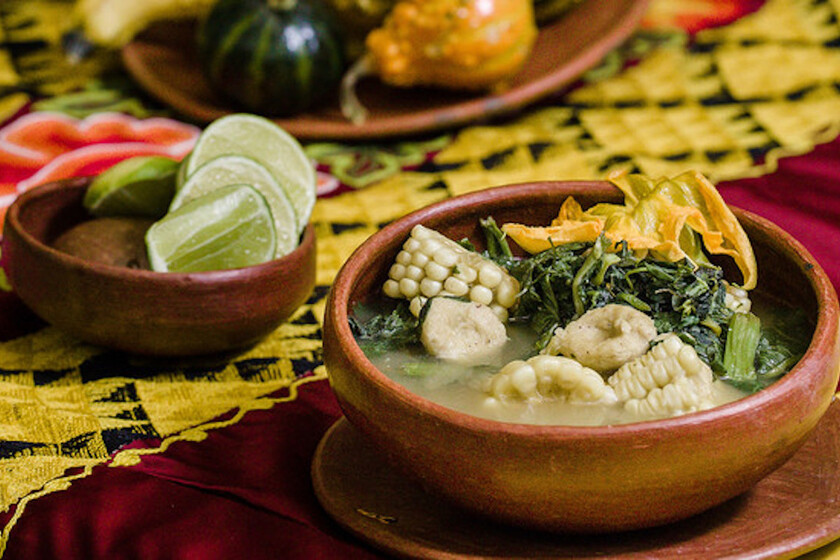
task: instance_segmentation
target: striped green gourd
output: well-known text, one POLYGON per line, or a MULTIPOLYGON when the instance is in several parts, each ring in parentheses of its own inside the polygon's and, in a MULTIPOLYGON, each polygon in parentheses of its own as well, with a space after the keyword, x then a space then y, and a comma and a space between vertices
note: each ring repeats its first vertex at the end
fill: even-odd
POLYGON ((290 116, 321 106, 335 97, 344 69, 343 46, 339 35, 325 10, 314 0, 219 0, 200 23, 196 37, 199 57, 204 73, 215 90, 245 109, 268 116, 290 116))

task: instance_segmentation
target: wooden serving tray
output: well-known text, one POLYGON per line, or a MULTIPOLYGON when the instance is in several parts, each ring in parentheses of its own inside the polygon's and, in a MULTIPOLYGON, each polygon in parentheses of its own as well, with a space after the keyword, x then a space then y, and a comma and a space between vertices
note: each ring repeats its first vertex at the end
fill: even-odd
MULTIPOLYGON (((603 57, 633 33, 647 8, 648 0, 614 0, 606 4, 595 1, 584 2, 562 17, 541 28, 538 39, 526 65, 512 80, 509 89, 497 94, 474 94, 422 88, 398 89, 386 86, 375 79, 362 80, 358 89, 359 97, 370 113, 364 125, 354 125, 343 117, 336 102, 320 110, 275 121, 300 140, 333 139, 356 140, 399 136, 444 129, 512 112, 562 89, 599 63, 603 57)), ((122 59, 127 70, 146 91, 185 116, 200 123, 206 123, 237 110, 213 92, 201 71, 194 48, 194 26, 170 23, 152 28, 122 49, 122 59)))
POLYGON ((368 441, 344 417, 331 427, 322 440, 313 459, 312 474, 315 491, 322 506, 341 526, 378 549, 402 557, 443 560, 491 558, 516 558, 637 559, 680 560, 690 558, 793 558, 840 538, 840 403, 834 402, 804 446, 786 463, 747 493, 703 513, 677 523, 651 529, 604 535, 560 535, 516 529, 471 516, 422 491, 417 485, 394 470, 368 441))

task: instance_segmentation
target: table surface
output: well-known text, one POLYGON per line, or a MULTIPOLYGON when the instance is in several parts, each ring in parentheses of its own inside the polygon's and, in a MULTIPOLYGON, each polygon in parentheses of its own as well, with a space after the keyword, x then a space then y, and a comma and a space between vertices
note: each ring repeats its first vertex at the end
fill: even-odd
MULTIPOLYGON (((307 140, 305 148, 319 170, 319 197, 313 216, 319 247, 317 285, 312 297, 290 320, 253 348, 226 358, 168 361, 143 359, 88 346, 38 321, 19 301, 0 275, 0 554, 4 558, 352 558, 382 558, 383 553, 340 528, 320 507, 311 486, 310 465, 318 442, 341 413, 331 393, 321 360, 320 321, 331 280, 354 248, 389 221, 437 200, 497 185, 536 180, 599 179, 615 169, 629 169, 660 177, 696 168, 716 182, 726 201, 772 219, 799 239, 840 286, 840 108, 840 7, 831 2, 654 0, 638 31, 571 87, 514 114, 426 134, 376 140, 332 142, 307 140)), ((94 174, 132 155, 159 154, 179 159, 189 152, 202 127, 148 96, 122 67, 118 53, 97 50, 73 65, 63 53, 61 38, 69 23, 72 0, 5 0, 0 10, 0 216, 16 195, 45 181, 94 174)), ((831 544, 809 552, 837 535, 825 535, 787 555, 840 559, 840 546, 831 544)), ((734 546, 730 557, 745 555, 734 546)))

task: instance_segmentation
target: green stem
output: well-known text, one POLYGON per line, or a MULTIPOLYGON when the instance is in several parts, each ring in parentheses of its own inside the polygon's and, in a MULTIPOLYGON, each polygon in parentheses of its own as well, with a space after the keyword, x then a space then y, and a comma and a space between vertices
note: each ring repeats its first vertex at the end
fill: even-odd
POLYGON ((724 353, 724 367, 727 377, 741 381, 752 379, 755 375, 755 358, 758 345, 761 334, 760 329, 761 322, 757 316, 751 313, 735 313, 730 320, 724 353))
POLYGON ((604 254, 605 246, 609 246, 609 241, 601 235, 595 242, 584 262, 573 278, 572 287, 572 291, 573 303, 575 308, 576 316, 581 316, 585 312, 584 303, 580 293, 582 283, 590 276, 596 265, 600 260, 604 254))
POLYGON ((284 11, 289 11, 295 8, 299 0, 266 0, 268 6, 271 10, 284 11))
POLYGON ((513 254, 506 240, 506 235, 498 226, 492 217, 488 217, 479 220, 484 230, 488 253, 493 257, 498 257, 513 258, 513 254))
POLYGON ((371 55, 367 54, 357 60, 346 73, 342 80, 339 94, 341 111, 344 116, 354 124, 359 125, 364 123, 368 116, 368 112, 359 99, 355 91, 357 83, 362 78, 374 74, 375 68, 373 59, 371 55))

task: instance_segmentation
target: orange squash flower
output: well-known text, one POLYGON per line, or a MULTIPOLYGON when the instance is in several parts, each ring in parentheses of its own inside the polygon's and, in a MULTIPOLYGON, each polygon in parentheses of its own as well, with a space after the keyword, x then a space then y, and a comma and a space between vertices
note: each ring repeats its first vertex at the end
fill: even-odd
POLYGON ((655 181, 641 175, 613 174, 608 177, 625 195, 624 205, 603 203, 584 211, 572 197, 564 202, 558 215, 548 227, 532 227, 512 223, 504 224, 501 229, 528 253, 536 253, 564 243, 595 240, 601 233, 614 242, 625 241, 630 249, 642 256, 648 253, 657 258, 673 262, 686 258, 697 264, 709 262, 705 252, 732 257, 743 275, 743 289, 753 289, 757 282, 757 264, 751 244, 744 230, 713 184, 699 172, 687 172, 673 178, 655 181))

